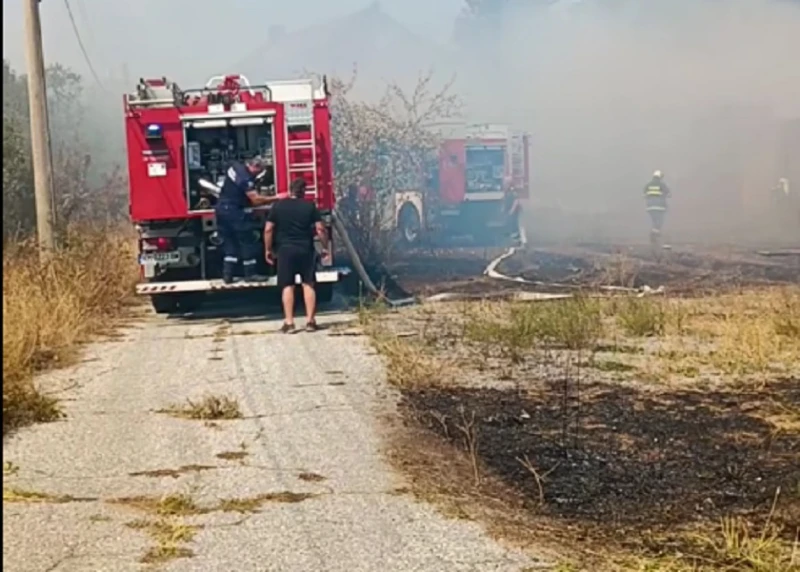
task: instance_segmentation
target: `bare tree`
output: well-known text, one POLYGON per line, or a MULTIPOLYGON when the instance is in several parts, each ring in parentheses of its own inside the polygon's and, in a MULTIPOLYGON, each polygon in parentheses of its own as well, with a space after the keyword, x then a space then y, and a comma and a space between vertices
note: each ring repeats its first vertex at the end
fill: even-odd
POLYGON ((365 264, 381 266, 390 255, 393 242, 394 195, 401 190, 423 188, 425 174, 438 143, 438 137, 432 125, 458 116, 463 103, 452 90, 453 80, 438 89, 433 86, 433 73, 422 75, 412 91, 408 92, 395 83, 389 84, 381 98, 374 102, 355 100, 351 95, 358 75, 355 70, 349 79, 334 78, 331 82, 334 153, 334 168, 340 202, 339 211, 365 264))

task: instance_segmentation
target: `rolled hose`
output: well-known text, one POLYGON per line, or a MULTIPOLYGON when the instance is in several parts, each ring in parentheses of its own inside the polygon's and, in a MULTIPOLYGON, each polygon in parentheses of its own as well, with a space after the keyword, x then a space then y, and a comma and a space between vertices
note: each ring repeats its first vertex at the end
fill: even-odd
POLYGON ((391 300, 386 297, 384 293, 377 288, 369 276, 344 226, 334 209, 331 214, 334 229, 342 241, 356 271, 358 275, 369 292, 390 306, 395 307, 412 304, 417 301, 413 298, 409 298, 398 300, 391 300))

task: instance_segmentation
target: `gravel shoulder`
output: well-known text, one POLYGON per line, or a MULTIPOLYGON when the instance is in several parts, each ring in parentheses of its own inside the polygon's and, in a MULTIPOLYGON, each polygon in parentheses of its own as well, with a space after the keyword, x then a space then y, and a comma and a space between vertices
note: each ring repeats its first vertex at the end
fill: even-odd
POLYGON ((406 495, 406 485, 385 463, 379 418, 392 411, 397 397, 385 381, 384 369, 365 338, 337 335, 337 327, 354 318, 346 313, 330 313, 319 317, 328 330, 284 336, 276 333, 280 319, 238 315, 227 319, 210 312, 191 318, 172 319, 150 316, 117 339, 89 346, 81 366, 47 375, 43 386, 60 388, 66 419, 22 430, 4 442, 3 567, 12 572, 100 570, 140 570, 148 554, 166 570, 318 571, 517 571, 538 568, 542 563, 496 544, 473 522, 450 520, 406 495), (162 412, 165 408, 210 396, 229 396, 238 407, 240 418, 228 420, 183 419, 162 412), (184 506, 166 506, 164 499, 183 498, 184 506))

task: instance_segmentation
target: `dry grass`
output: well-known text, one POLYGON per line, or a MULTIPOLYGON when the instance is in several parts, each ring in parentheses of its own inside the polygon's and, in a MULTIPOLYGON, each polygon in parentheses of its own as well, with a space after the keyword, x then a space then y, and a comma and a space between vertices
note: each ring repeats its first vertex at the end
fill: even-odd
POLYGON ((512 360, 520 360, 521 354, 537 345, 545 345, 580 350, 592 347, 603 333, 602 306, 598 300, 578 296, 569 299, 532 303, 505 302, 481 303, 466 308, 467 316, 464 333, 467 339, 481 344, 498 345, 507 349, 512 360))
POLYGON ((174 417, 186 419, 211 421, 222 420, 233 420, 242 418, 241 410, 237 400, 229 396, 225 396, 207 395, 197 401, 188 400, 184 403, 180 404, 176 404, 159 411, 174 417))
POLYGON ((710 572, 714 571, 733 572, 791 572, 800 570, 800 552, 797 541, 792 546, 781 538, 781 530, 769 520, 758 528, 740 517, 727 517, 722 519, 717 529, 712 532, 695 535, 693 542, 696 547, 695 554, 681 554, 654 559, 650 558, 635 559, 622 564, 620 568, 626 572, 710 572))
POLYGON ((250 515, 258 512, 263 505, 269 503, 298 503, 319 496, 311 493, 298 493, 286 491, 256 495, 252 497, 223 499, 212 505, 201 506, 189 493, 175 493, 160 497, 140 496, 111 499, 109 503, 144 513, 144 517, 127 523, 128 527, 146 533, 153 542, 139 561, 145 564, 163 564, 176 559, 193 557, 195 553, 186 545, 193 541, 196 534, 204 525, 191 524, 186 521, 197 516, 223 512, 250 515))
POLYGON ((68 232, 64 245, 47 264, 41 265, 32 243, 4 244, 3 262, 3 431, 31 422, 51 420, 59 416, 59 409, 55 400, 39 392, 33 381, 34 373, 53 367, 71 363, 75 357, 77 348, 94 335, 108 332, 114 318, 122 316, 133 300, 133 287, 137 279, 134 244, 129 235, 123 232, 81 229, 68 232))
POLYGON ((194 474, 215 469, 218 467, 209 465, 189 464, 191 465, 184 465, 177 468, 147 470, 128 473, 131 477, 141 477, 160 478, 165 477, 178 478, 183 475, 188 474, 194 474))
POLYGON ((79 500, 69 495, 57 495, 35 491, 27 490, 15 487, 3 488, 3 503, 9 503, 32 504, 64 504, 78 501, 79 500))
POLYGON ((631 336, 643 337, 660 336, 666 334, 667 308, 665 303, 645 298, 627 298, 616 306, 616 320, 625 333, 631 336))
POLYGON ((288 491, 281 491, 281 492, 261 494, 251 497, 222 499, 214 508, 215 511, 232 513, 249 514, 253 514, 259 512, 262 506, 269 503, 288 504, 293 504, 302 502, 319 496, 318 494, 310 493, 299 493, 288 491))
MULTIPOLYGON (((533 356, 539 364, 560 356, 562 362, 581 363, 615 378, 635 381, 693 383, 700 379, 729 384, 736 382, 758 382, 800 375, 800 286, 757 290, 713 297, 674 299, 656 297, 646 298, 572 299, 530 303, 501 301, 468 303, 457 318, 459 327, 444 334, 442 326, 426 328, 443 336, 460 335, 471 348, 463 357, 475 362, 476 356, 503 361, 510 367, 519 366, 533 356)), ((392 354, 402 357, 403 351, 396 349, 392 354)), ((416 360, 419 352, 411 352, 416 360)))
POLYGON ((194 499, 189 494, 176 493, 158 497, 142 496, 117 498, 110 501, 113 504, 124 506, 137 510, 162 517, 171 516, 184 516, 204 514, 209 511, 198 506, 194 499))
MULTIPOLYGON (((732 294, 694 298, 647 297, 577 298, 533 302, 511 301, 484 301, 426 306, 391 314, 364 312, 364 322, 377 350, 387 359, 389 382, 405 388, 429 385, 462 377, 458 372, 466 367, 483 376, 493 370, 497 379, 511 380, 537 372, 545 376, 557 369, 583 370, 599 381, 624 381, 640 384, 697 386, 701 384, 748 387, 800 376, 800 286, 756 289, 732 294)), ((798 417, 798 412, 783 412, 782 417, 798 417)))
POLYGON ((127 526, 135 530, 140 530, 144 532, 152 539, 154 543, 141 558, 140 562, 146 564, 162 564, 180 558, 189 558, 193 556, 193 552, 184 545, 193 540, 200 527, 186 524, 177 520, 160 518, 162 519, 142 519, 130 522, 127 526))
POLYGON ((377 349, 388 360, 387 375, 388 381, 398 387, 409 388, 439 384, 446 375, 449 369, 448 364, 441 360, 431 356, 421 348, 404 340, 388 335, 378 335, 373 339, 377 349))
POLYGON ((158 497, 141 496, 112 499, 110 503, 145 513, 148 517, 132 521, 127 525, 132 529, 144 531, 153 542, 139 561, 145 564, 162 564, 176 559, 193 557, 194 553, 185 545, 193 540, 199 526, 186 524, 183 518, 209 513, 210 509, 200 508, 192 496, 182 493, 176 493, 158 497))

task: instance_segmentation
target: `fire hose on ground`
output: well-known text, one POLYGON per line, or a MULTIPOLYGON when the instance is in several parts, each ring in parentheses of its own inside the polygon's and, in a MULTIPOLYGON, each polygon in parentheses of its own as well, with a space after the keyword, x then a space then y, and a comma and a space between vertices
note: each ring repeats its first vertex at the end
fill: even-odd
POLYGON ((386 297, 385 293, 378 289, 368 274, 350 238, 344 225, 334 209, 331 214, 334 228, 342 241, 354 267, 360 279, 369 292, 375 296, 380 300, 393 307, 398 307, 412 304, 417 301, 413 298, 409 298, 398 300, 392 300, 386 297))
MULTIPOLYGON (((392 307, 399 307, 413 304, 418 301, 414 298, 406 298, 398 300, 392 300, 386 297, 385 293, 378 289, 368 274, 352 242, 343 223, 334 209, 332 213, 332 220, 334 228, 341 239, 356 271, 368 291, 378 299, 392 307)), ((574 285, 552 284, 528 280, 521 277, 513 277, 500 273, 497 269, 500 263, 527 247, 527 236, 523 225, 518 220, 518 229, 520 240, 519 244, 509 248, 502 254, 491 260, 482 274, 493 279, 512 282, 524 285, 563 287, 574 287, 574 285)), ((612 286, 602 286, 598 288, 603 291, 633 294, 639 297, 654 294, 663 294, 663 287, 653 289, 647 286, 638 289, 612 286)), ((558 299, 572 297, 572 294, 527 292, 520 298, 528 301, 558 299)), ((437 302, 462 298, 463 295, 452 292, 444 292, 426 298, 421 302, 437 302)))

